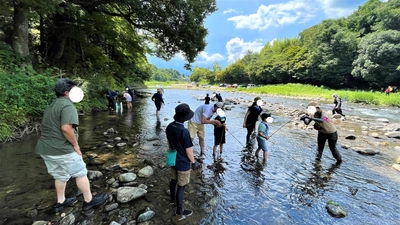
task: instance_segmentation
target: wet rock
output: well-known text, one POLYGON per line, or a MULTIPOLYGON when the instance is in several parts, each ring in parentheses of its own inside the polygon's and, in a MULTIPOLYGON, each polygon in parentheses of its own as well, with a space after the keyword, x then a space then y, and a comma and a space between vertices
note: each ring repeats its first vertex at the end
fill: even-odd
POLYGON ((380 151, 379 150, 371 149, 364 148, 360 147, 352 147, 352 151, 353 150, 361 154, 366 155, 375 155, 380 153, 380 151))
POLYGON ((114 221, 113 221, 109 224, 112 225, 121 225, 121 224, 114 221))
POLYGON ((355 136, 351 135, 344 138, 350 140, 354 140, 357 138, 355 136))
POLYGON ((104 211, 108 212, 114 210, 118 208, 119 204, 117 203, 113 203, 108 205, 107 204, 104 208, 104 211))
POLYGON ((111 144, 107 144, 106 148, 110 148, 108 149, 114 148, 114 145, 111 144))
POLYGON ((336 119, 340 119, 343 117, 339 114, 334 114, 336 115, 332 115, 332 118, 336 119))
POLYGON ((111 136, 109 133, 105 132, 103 134, 104 137, 108 138, 112 137, 111 136))
POLYGON ((115 137, 114 140, 116 142, 118 142, 122 140, 122 138, 120 137, 115 137))
POLYGON ((151 166, 147 166, 145 167, 140 170, 139 169, 138 175, 139 177, 143 177, 146 178, 151 176, 152 174, 153 176, 154 171, 152 167, 151 166))
POLYGON ((379 118, 375 121, 385 123, 389 123, 389 120, 384 118, 379 118))
POLYGON ((117 202, 122 203, 126 203, 130 201, 138 198, 144 196, 147 192, 147 191, 141 188, 133 187, 119 187, 117 191, 117 202))
POLYGON ((146 186, 148 185, 142 184, 141 184, 137 187, 147 190, 148 187, 146 186))
POLYGON ((392 138, 400 138, 400 131, 392 131, 394 132, 389 132, 385 133, 385 136, 392 138))
POLYGON ((46 201, 38 205, 37 208, 39 210, 43 210, 51 207, 51 206, 55 203, 49 200, 47 201, 46 201))
POLYGON ((62 219, 61 220, 59 224, 62 225, 72 225, 74 224, 76 217, 75 219, 74 213, 73 215, 72 213, 68 215, 62 219))
POLYGON ((141 223, 142 222, 150 220, 155 214, 155 212, 151 210, 149 209, 151 208, 146 208, 146 211, 145 212, 140 214, 137 219, 137 222, 141 223))
POLYGON ((340 217, 341 218, 347 216, 347 212, 336 202, 332 201, 328 201, 326 204, 326 208, 328 212, 332 215, 336 217, 340 217))
POLYGON ((154 161, 151 159, 145 159, 144 162, 146 164, 152 166, 154 165, 154 161))
POLYGON ((129 142, 130 138, 128 137, 123 137, 122 140, 127 141, 129 142))
POLYGON ((106 132, 110 134, 114 134, 115 132, 116 131, 112 128, 109 128, 106 132))
POLYGON ((139 145, 139 142, 133 142, 132 145, 132 147, 135 147, 139 145))
POLYGON ((38 214, 38 210, 37 209, 33 209, 31 210, 27 213, 27 217, 32 218, 36 217, 38 214))
POLYGON ((90 180, 97 179, 97 178, 101 178, 103 175, 100 171, 96 171, 88 170, 88 171, 87 175, 90 180))
POLYGON ((121 148, 127 145, 125 142, 121 142, 123 143, 118 143, 116 146, 119 148, 121 148))
POLYGON ((124 182, 130 182, 136 180, 137 176, 135 173, 124 173, 126 174, 121 174, 119 177, 119 181, 124 182))
POLYGON ((41 220, 39 221, 34 221, 32 225, 47 225, 52 222, 46 221, 41 220))
POLYGON ((105 168, 105 169, 109 171, 113 171, 116 170, 121 169, 121 166, 118 164, 114 164, 112 165, 105 168))
POLYGON ((397 170, 400 171, 400 164, 393 164, 392 167, 397 170))

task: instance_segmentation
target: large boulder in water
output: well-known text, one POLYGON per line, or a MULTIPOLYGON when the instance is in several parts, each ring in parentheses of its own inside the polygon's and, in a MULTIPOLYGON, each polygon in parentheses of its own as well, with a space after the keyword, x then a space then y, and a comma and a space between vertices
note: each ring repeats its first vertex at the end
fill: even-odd
POLYGON ((341 218, 347 216, 347 212, 336 202, 332 201, 328 201, 326 204, 326 208, 329 213, 334 216, 337 217, 341 218))

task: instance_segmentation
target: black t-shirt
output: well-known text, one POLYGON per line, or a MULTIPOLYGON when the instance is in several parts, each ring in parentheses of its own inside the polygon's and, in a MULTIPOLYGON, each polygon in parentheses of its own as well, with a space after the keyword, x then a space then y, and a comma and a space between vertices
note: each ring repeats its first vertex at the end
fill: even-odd
POLYGON ((208 97, 205 97, 205 104, 209 104, 210 102, 210 97, 206 96, 208 97))
POLYGON ((248 116, 247 117, 246 123, 247 125, 251 123, 254 123, 258 121, 259 114, 262 112, 262 108, 261 107, 256 105, 257 104, 253 104, 253 105, 249 107, 248 111, 250 112, 248 116))
POLYGON ((191 162, 186 153, 186 148, 194 147, 193 146, 193 144, 191 140, 189 131, 184 127, 183 123, 181 123, 174 121, 168 125, 166 129, 166 133, 167 139, 170 145, 170 148, 173 149, 177 150, 176 164, 175 166, 176 170, 181 171, 186 171, 190 170, 191 166, 191 162))

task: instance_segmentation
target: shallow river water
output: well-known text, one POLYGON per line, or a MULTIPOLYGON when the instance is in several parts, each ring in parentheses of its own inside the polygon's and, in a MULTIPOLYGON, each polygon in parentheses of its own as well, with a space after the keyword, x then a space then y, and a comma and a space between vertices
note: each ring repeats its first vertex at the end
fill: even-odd
MULTIPOLYGON (((229 130, 222 155, 216 158, 212 158, 213 129, 210 125, 206 125, 206 155, 201 169, 205 181, 212 186, 213 190, 215 209, 202 219, 201 224, 252 224, 256 225, 273 224, 400 224, 399 204, 400 196, 400 173, 392 168, 393 156, 384 153, 373 156, 365 156, 338 146, 343 158, 343 163, 337 167, 326 145, 321 164, 315 163, 316 133, 299 129, 290 124, 285 125, 291 118, 287 116, 273 114, 274 121, 270 126, 270 132, 277 131, 268 142, 269 154, 267 164, 258 163, 249 150, 244 147, 246 130, 241 128, 248 104, 236 105, 231 111, 227 111, 227 126, 229 130), (336 218, 330 215, 325 208, 325 203, 330 200, 338 202, 349 214, 343 218, 336 218)), ((19 142, 3 144, 0 148, 0 215, 19 213, 34 205, 41 196, 54 194, 52 189, 53 183, 47 172, 42 159, 34 154, 34 148, 39 135, 32 135, 19 142), (21 201, 10 199, 10 192, 19 199, 26 199, 21 201)), ((193 111, 203 102, 195 100, 197 95, 205 95, 206 90, 165 90, 164 97, 166 104, 161 110, 161 120, 157 121, 155 115, 155 107, 150 98, 135 99, 133 112, 113 113, 104 112, 89 116, 80 117, 80 142, 82 146, 90 146, 99 138, 99 132, 113 127, 122 132, 134 132, 138 141, 145 141, 143 137, 161 134, 172 120, 175 106, 180 102, 188 103, 193 111)), ((344 113, 350 116, 362 116, 376 118, 386 118, 394 122, 399 122, 399 108, 379 109, 367 106, 344 104, 343 106, 344 113)), ((263 97, 264 101, 301 109, 300 104, 307 104, 306 100, 271 97, 263 97)), ((243 94, 221 92, 222 98, 241 97, 251 101, 255 96, 243 94)), ((195 139, 195 154, 200 152, 197 139, 195 139)), ((332 104, 325 104, 326 108, 331 108, 332 104)), ((0 224, 10 222, 0 220, 0 224)))

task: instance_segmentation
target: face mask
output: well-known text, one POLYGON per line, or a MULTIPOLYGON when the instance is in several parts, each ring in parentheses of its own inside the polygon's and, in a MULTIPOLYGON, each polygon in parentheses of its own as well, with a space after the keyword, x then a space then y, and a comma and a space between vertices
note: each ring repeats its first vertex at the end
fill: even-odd
POLYGON ((84 95, 83 90, 81 88, 77 87, 73 87, 69 92, 69 98, 72 102, 77 103, 78 103, 83 100, 84 95))
POLYGON ((316 107, 312 106, 308 106, 307 111, 308 114, 311 115, 315 114, 316 110, 317 112, 316 107))
POLYGON ((273 122, 273 118, 271 117, 267 117, 266 122, 268 123, 272 123, 273 122))
POLYGON ((225 113, 222 109, 218 108, 216 112, 218 116, 223 117, 225 117, 226 114, 225 113))
POLYGON ((256 106, 262 106, 263 105, 263 101, 261 100, 257 100, 256 104, 258 105, 256 106))

